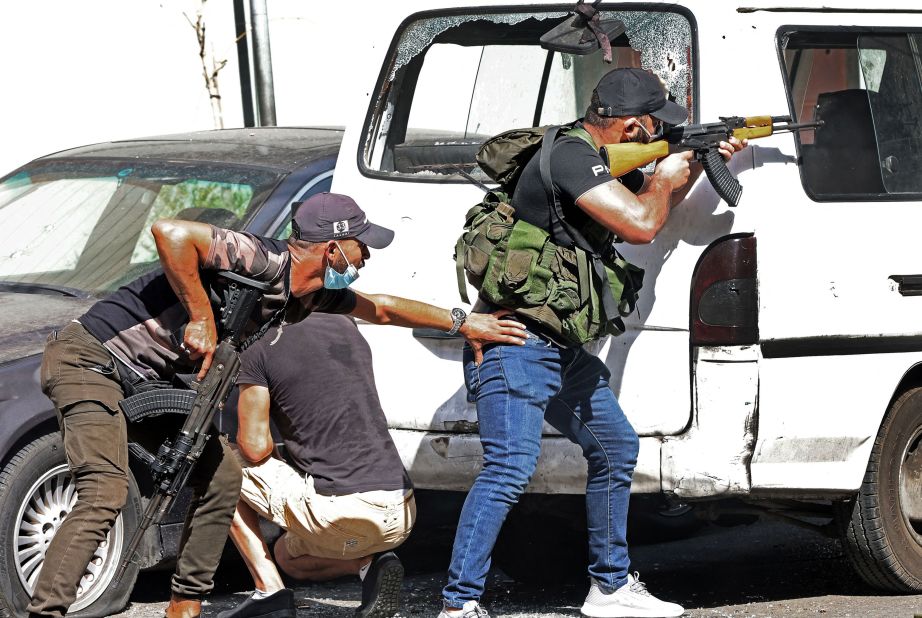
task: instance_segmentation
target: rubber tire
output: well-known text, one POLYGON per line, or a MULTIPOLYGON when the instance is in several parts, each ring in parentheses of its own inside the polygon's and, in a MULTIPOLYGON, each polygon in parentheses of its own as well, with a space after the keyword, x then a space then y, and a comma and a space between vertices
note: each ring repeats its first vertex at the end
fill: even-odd
POLYGON ((911 388, 894 401, 885 417, 873 446, 863 482, 854 500, 837 504, 836 513, 843 548, 855 570, 866 583, 879 589, 904 593, 922 593, 922 546, 909 531, 901 513, 899 479, 901 459, 909 441, 922 424, 922 388, 911 388))
MULTIPOLYGON (((16 552, 13 546, 17 514, 27 491, 49 470, 66 463, 61 436, 57 432, 39 437, 28 443, 9 459, 0 474, 0 568, 6 576, 0 578, 0 601, 12 615, 23 615, 31 597, 22 585, 16 573, 16 552)), ((107 584, 106 589, 98 599, 78 612, 67 614, 80 618, 99 618, 118 613, 126 607, 138 573, 138 565, 131 565, 116 588, 107 584)), ((131 535, 137 527, 142 513, 138 487, 133 477, 129 472, 129 489, 127 502, 122 511, 123 524, 122 554, 131 535)))

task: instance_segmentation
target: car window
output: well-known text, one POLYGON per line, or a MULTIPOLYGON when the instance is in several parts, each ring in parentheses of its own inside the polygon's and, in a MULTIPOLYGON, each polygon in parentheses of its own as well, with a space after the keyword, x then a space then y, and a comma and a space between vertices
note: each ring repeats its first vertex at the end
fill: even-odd
POLYGON ((837 30, 800 30, 782 34, 780 39, 792 112, 799 121, 821 120, 825 124, 817 130, 800 135, 803 181, 808 194, 819 200, 915 199, 922 190, 922 119, 917 112, 922 106, 922 32, 861 32, 837 30))
POLYGON ((278 182, 281 175, 273 171, 232 166, 124 161, 51 161, 33 163, 22 171, 0 182, 0 276, 0 282, 62 286, 94 294, 110 291, 157 266, 157 253, 149 230, 156 219, 167 217, 201 221, 232 229, 241 229, 252 211, 278 182))
POLYGON ((0 277, 19 276, 34 272, 71 270, 75 268, 93 229, 118 187, 118 182, 113 178, 69 179, 54 183, 32 184, 27 175, 21 175, 11 181, 0 185, 0 208, 3 224, 0 228, 0 277), (71 208, 61 209, 62 202, 70 204, 71 208))
POLYGON ((317 193, 328 192, 331 190, 333 177, 333 170, 329 170, 318 175, 311 179, 300 189, 275 222, 272 229, 275 229, 271 236, 277 239, 287 239, 291 233, 291 220, 290 211, 293 203, 305 201, 317 193))
POLYGON ((199 179, 189 179, 177 184, 164 185, 160 189, 143 226, 144 232, 140 235, 131 258, 131 264, 149 262, 158 259, 154 238, 150 232, 150 227, 156 220, 164 218, 202 218, 219 227, 231 229, 238 229, 252 198, 254 188, 247 184, 208 181, 199 179))
POLYGON ((615 67, 638 66, 656 71, 677 101, 693 110, 693 44, 691 23, 685 15, 668 11, 631 11, 603 12, 603 19, 621 19, 628 31, 614 42, 614 63, 604 63, 601 50, 585 56, 575 56, 541 49, 538 38, 566 18, 566 13, 537 11, 530 13, 509 13, 430 16, 410 21, 397 37, 373 107, 361 157, 362 172, 402 179, 463 181, 466 173, 485 181, 487 177, 476 167, 475 156, 482 143, 491 136, 509 129, 570 122, 583 116, 592 90, 602 75, 615 67))

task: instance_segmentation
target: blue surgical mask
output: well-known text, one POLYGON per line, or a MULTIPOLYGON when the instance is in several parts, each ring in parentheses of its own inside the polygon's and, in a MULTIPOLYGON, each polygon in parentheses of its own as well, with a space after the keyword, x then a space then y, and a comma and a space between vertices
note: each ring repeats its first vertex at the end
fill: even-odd
POLYGON ((324 288, 329 289, 343 289, 349 287, 359 276, 358 269, 348 261, 348 259, 339 244, 335 243, 341 253, 346 261, 347 267, 344 273, 337 272, 329 263, 327 266, 324 275, 324 288))

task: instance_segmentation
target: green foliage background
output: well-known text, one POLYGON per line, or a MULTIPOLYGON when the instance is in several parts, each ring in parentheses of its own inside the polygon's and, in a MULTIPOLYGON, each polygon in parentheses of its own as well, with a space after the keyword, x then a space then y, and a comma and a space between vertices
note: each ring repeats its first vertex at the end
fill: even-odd
POLYGON ((194 219, 229 227, 235 227, 229 214, 233 214, 238 226, 247 210, 253 195, 253 188, 249 185, 234 184, 192 179, 173 185, 165 185, 161 188, 145 223, 145 231, 140 238, 132 256, 132 263, 150 262, 156 260, 158 256, 152 235, 148 231, 155 220, 166 218, 174 218, 183 211, 191 208, 222 209, 228 213, 213 213, 217 217, 212 217, 199 215, 194 219))

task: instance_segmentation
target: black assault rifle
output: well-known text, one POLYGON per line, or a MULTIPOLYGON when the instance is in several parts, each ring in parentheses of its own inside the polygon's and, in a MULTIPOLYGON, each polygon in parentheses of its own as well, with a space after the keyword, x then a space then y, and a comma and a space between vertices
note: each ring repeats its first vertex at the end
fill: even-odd
POLYGON ((710 182, 718 195, 734 208, 738 204, 742 191, 742 186, 731 174, 718 150, 719 142, 728 140, 732 136, 741 140, 766 137, 775 133, 816 129, 822 126, 822 121, 803 123, 791 123, 791 116, 754 116, 750 117, 721 117, 720 122, 694 125, 673 126, 665 130, 661 136, 646 144, 630 142, 604 145, 599 152, 609 167, 612 176, 617 177, 669 154, 670 144, 681 150, 693 150, 695 159, 700 161, 710 182))
POLYGON ((171 388, 146 391, 122 400, 119 404, 129 421, 170 413, 188 414, 176 438, 163 443, 155 456, 137 443, 130 443, 129 450, 149 468, 156 489, 143 514, 140 524, 130 540, 123 560, 113 580, 113 585, 118 583, 128 568, 137 558, 137 550, 145 532, 151 525, 159 523, 184 485, 210 437, 210 430, 215 413, 221 409, 234 385, 240 364, 238 354, 244 343, 244 330, 254 309, 269 285, 233 273, 221 271, 218 275, 228 280, 218 321, 220 326, 221 338, 214 353, 211 366, 201 382, 192 381, 192 390, 171 388))

